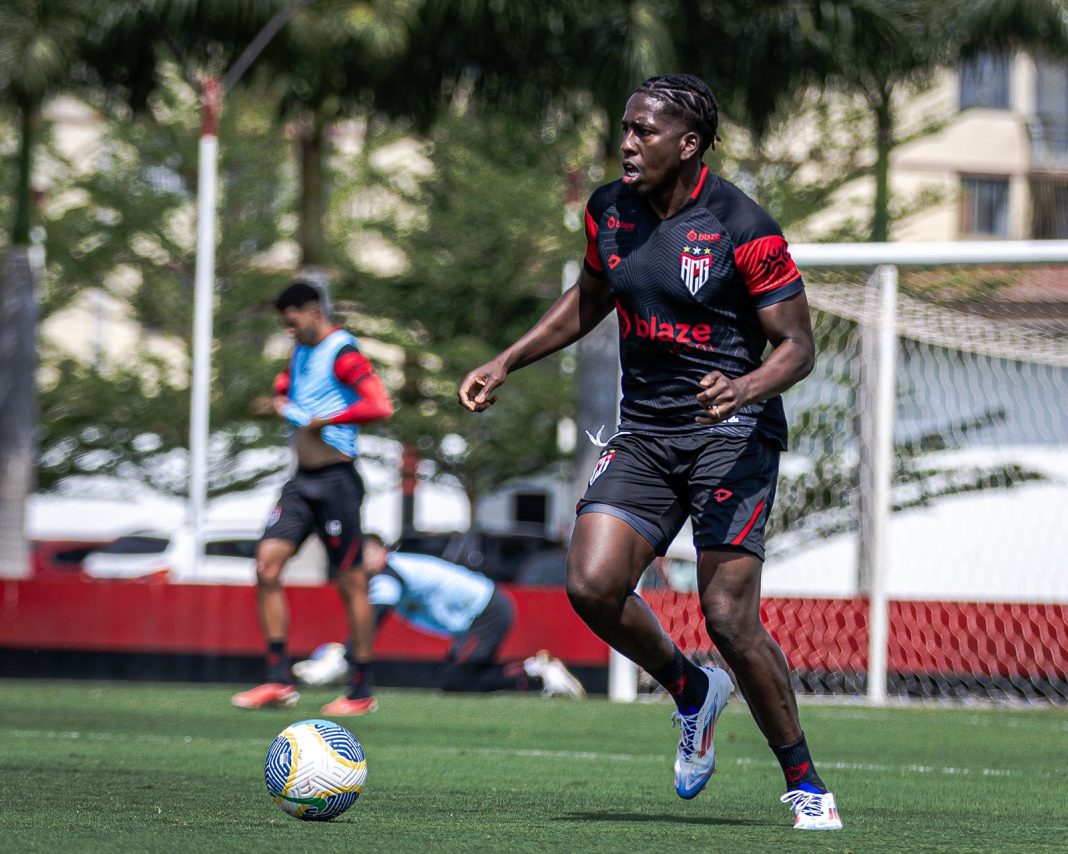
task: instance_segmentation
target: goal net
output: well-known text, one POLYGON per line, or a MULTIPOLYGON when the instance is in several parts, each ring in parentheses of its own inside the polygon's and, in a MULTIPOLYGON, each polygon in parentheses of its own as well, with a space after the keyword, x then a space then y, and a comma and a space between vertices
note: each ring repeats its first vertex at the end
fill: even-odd
MULTIPOLYGON (((815 373, 785 396, 791 431, 790 451, 783 457, 762 582, 762 617, 790 660, 798 693, 866 696, 877 703, 888 697, 1068 702, 1068 456, 1068 243, 795 246, 794 254, 805 276, 818 351, 815 373)), ((697 598, 693 551, 688 528, 643 578, 643 594, 681 648, 696 660, 719 659, 704 625, 697 598)), ((635 696, 658 690, 647 674, 637 673, 635 696)))

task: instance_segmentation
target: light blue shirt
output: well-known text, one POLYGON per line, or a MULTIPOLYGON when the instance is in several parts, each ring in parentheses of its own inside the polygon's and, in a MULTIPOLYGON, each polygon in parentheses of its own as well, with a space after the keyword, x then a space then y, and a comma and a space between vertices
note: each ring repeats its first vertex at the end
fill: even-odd
MULTIPOLYGON (((297 344, 291 358, 289 372, 290 382, 288 396, 299 411, 313 417, 325 418, 335 415, 360 399, 360 395, 338 379, 334 371, 334 364, 340 350, 348 345, 358 349, 357 339, 345 330, 337 328, 315 346, 297 344)), ((320 432, 324 441, 342 453, 355 459, 358 453, 357 446, 358 424, 325 425, 320 432)), ((287 413, 287 419, 299 425, 299 421, 287 413)))
POLYGON ((391 552, 387 560, 387 569, 371 578, 369 585, 369 599, 373 605, 394 607, 399 615, 419 628, 432 634, 455 637, 466 631, 486 607, 494 591, 494 583, 487 577, 436 557, 419 554, 391 552))

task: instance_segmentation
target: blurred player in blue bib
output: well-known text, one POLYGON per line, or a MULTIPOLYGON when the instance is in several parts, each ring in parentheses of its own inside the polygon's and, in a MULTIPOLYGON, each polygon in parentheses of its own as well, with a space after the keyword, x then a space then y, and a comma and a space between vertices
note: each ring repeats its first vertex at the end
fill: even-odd
POLYGON ((265 683, 233 696, 232 704, 244 708, 292 705, 300 698, 292 679, 286 646, 289 618, 281 577, 285 564, 310 534, 315 533, 326 547, 330 574, 345 604, 350 628, 354 679, 349 693, 323 707, 324 715, 356 715, 374 711, 377 705, 370 684, 358 678, 371 662, 375 614, 368 597, 367 577, 359 571, 362 539, 360 517, 364 486, 355 466, 360 425, 392 416, 393 406, 387 391, 370 362, 360 352, 356 338, 331 322, 319 290, 310 283, 297 280, 281 293, 274 303, 295 346, 290 361, 275 380, 272 410, 289 424, 298 469, 285 485, 257 548, 257 605, 267 647, 265 683))
MULTIPOLYGON (((376 625, 392 613, 424 632, 454 640, 441 671, 441 689, 451 692, 481 692, 540 689, 544 696, 585 697, 584 688, 562 663, 544 651, 521 662, 497 663, 497 653, 514 623, 514 604, 486 576, 433 556, 388 550, 380 537, 368 533, 363 540, 363 568, 369 577, 369 597, 376 613, 376 625)), ((293 672, 305 684, 320 685, 336 680, 347 672, 346 658, 350 655, 342 644, 334 643, 318 648, 311 659, 294 665, 293 672)))

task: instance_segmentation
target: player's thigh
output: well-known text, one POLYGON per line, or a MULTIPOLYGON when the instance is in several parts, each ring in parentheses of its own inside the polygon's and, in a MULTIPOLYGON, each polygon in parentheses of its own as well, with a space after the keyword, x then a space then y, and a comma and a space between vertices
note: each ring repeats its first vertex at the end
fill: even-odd
POLYGON ((760 624, 760 582, 763 563, 757 556, 741 549, 722 548, 698 551, 697 575, 698 593, 702 611, 712 630, 732 634, 754 631, 760 624))
POLYGON ((312 504, 315 521, 315 531, 323 543, 327 553, 329 575, 332 580, 341 572, 359 564, 362 556, 361 508, 364 495, 363 481, 352 464, 339 464, 317 472, 312 504))
POLYGON ((261 580, 271 580, 279 574, 285 563, 297 550, 314 528, 314 516, 312 510, 296 482, 290 481, 285 484, 277 504, 271 512, 256 550, 257 573, 261 580))
POLYGON ((749 553, 762 562, 765 552, 764 547, 765 529, 774 501, 778 469, 779 449, 761 435, 754 434, 746 438, 712 437, 697 452, 689 473, 689 499, 695 546, 698 551, 712 550, 749 553))
POLYGON ((586 491, 577 507, 576 531, 582 529, 584 536, 577 549, 572 545, 573 554, 584 565, 619 559, 621 552, 644 551, 629 533, 602 517, 614 517, 647 543, 654 555, 663 554, 685 521, 685 497, 678 493, 671 467, 672 450, 669 439, 624 434, 613 438, 605 448, 595 466, 586 491))
POLYGON ((626 521, 613 514, 592 510, 579 516, 576 522, 568 552, 567 567, 567 590, 572 599, 609 599, 616 600, 634 590, 641 575, 657 554, 649 540, 626 521))

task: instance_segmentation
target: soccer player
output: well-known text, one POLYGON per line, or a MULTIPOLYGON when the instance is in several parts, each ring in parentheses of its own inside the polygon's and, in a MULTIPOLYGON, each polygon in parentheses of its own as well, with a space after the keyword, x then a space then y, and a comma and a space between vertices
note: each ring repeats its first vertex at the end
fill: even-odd
POLYGON ((802 731, 785 656, 760 621, 760 580, 764 551, 764 529, 774 497, 780 451, 786 448, 787 430, 780 393, 808 375, 814 364, 814 343, 803 283, 778 226, 763 209, 702 162, 717 137, 718 105, 706 83, 688 74, 652 77, 632 92, 622 118, 622 178, 594 191, 584 212, 587 248, 579 280, 514 344, 464 377, 457 392, 462 406, 476 413, 488 408, 509 373, 569 345, 591 330, 614 308, 618 322, 623 395, 619 428, 604 448, 581 501, 569 551, 567 590, 575 610, 602 639, 645 669, 675 700, 681 732, 675 764, 675 789, 682 798, 696 797, 714 772, 713 728, 733 688, 729 675, 719 668, 694 666, 672 641, 634 587, 653 557, 662 554, 690 515, 698 557, 698 591, 708 633, 733 673, 756 721, 781 765, 797 829, 840 829, 836 802, 817 773, 802 731))
MULTIPOLYGON (((376 611, 376 625, 393 612, 425 633, 454 639, 441 672, 441 689, 447 692, 482 692, 541 689, 543 696, 582 699, 586 691, 562 662, 543 651, 520 662, 496 663, 497 653, 514 623, 514 604, 484 575, 433 556, 388 550, 379 536, 367 533, 363 540, 363 568, 369 577, 369 598, 376 611)), ((340 644, 329 644, 319 657, 293 665, 294 675, 307 684, 325 684, 343 675, 345 648, 340 644)))
POLYGON ((331 716, 368 714, 378 708, 371 683, 361 678, 371 664, 375 614, 368 598, 367 577, 361 570, 361 506, 365 490, 355 466, 360 425, 392 416, 393 408, 388 392, 369 361, 359 351, 356 338, 331 322, 317 287, 299 279, 284 290, 274 303, 295 346, 289 364, 274 381, 274 412, 290 424, 298 471, 283 487, 278 503, 271 513, 256 552, 257 600, 260 621, 267 645, 265 683, 233 696, 232 704, 244 708, 293 705, 300 698, 292 680, 286 646, 289 616, 281 578, 285 564, 313 531, 321 538, 329 558, 329 576, 336 584, 347 611, 352 647, 351 664, 353 676, 349 692, 323 707, 323 713, 331 716))

